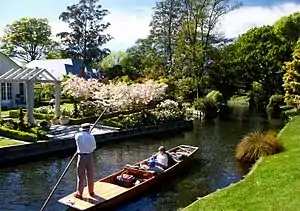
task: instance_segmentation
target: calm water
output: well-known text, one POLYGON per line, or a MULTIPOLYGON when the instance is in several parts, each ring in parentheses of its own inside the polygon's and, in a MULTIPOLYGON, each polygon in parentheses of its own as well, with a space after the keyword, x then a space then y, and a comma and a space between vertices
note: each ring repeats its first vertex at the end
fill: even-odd
MULTIPOLYGON (((147 157, 157 150, 158 146, 163 145, 168 148, 173 147, 179 144, 188 144, 201 147, 196 157, 196 161, 192 168, 183 176, 179 178, 175 178, 154 192, 145 195, 139 199, 129 203, 119 208, 118 211, 141 211, 176 210, 186 206, 197 199, 237 181, 241 180, 245 172, 236 162, 234 156, 234 149, 239 140, 247 133, 253 129, 261 130, 269 128, 270 124, 266 123, 262 118, 252 116, 246 120, 203 122, 196 122, 194 130, 187 132, 176 134, 168 134, 164 137, 147 137, 134 140, 129 140, 105 145, 96 151, 95 156, 95 179, 99 179, 121 168, 126 164, 136 162, 147 157)), ((30 211, 39 210, 57 181, 70 159, 70 156, 63 158, 54 158, 47 160, 11 168, 0 169, 0 211, 6 211, 12 210, 17 211, 30 211)), ((76 186, 75 161, 67 173, 52 197, 45 210, 65 210, 67 208, 57 203, 58 199, 74 191, 76 186)), ((239 112, 237 116, 241 116, 239 112)))

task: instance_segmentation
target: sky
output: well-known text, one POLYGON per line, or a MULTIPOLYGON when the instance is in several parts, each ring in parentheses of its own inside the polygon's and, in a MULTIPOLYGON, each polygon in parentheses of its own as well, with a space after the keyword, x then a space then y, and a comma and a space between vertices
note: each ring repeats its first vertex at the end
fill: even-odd
MULTIPOLYGON (((105 47, 109 48, 113 51, 125 50, 133 45, 137 39, 146 37, 149 33, 149 24, 151 20, 152 10, 155 4, 155 0, 99 0, 104 9, 108 9, 110 13, 104 20, 110 22, 111 26, 106 30, 114 39, 109 42, 105 47)), ((300 0, 289 1, 283 0, 241 0, 243 6, 229 13, 222 18, 218 26, 219 31, 223 33, 227 37, 233 38, 245 32, 249 29, 256 26, 270 25, 282 17, 300 10, 300 0)), ((59 20, 59 16, 62 12, 66 11, 66 7, 78 2, 78 0, 0 0, 1 15, 0 16, 0 36, 3 35, 5 26, 22 17, 42 17, 48 19, 54 35, 60 32, 68 30, 68 26, 59 20)))

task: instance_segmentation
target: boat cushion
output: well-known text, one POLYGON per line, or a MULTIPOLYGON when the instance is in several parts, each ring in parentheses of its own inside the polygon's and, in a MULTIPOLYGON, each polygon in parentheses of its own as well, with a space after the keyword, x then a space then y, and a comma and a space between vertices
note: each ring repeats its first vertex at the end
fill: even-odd
POLYGON ((132 187, 134 184, 136 180, 136 178, 132 175, 125 173, 120 174, 122 175, 117 176, 117 182, 120 186, 125 187, 132 187))

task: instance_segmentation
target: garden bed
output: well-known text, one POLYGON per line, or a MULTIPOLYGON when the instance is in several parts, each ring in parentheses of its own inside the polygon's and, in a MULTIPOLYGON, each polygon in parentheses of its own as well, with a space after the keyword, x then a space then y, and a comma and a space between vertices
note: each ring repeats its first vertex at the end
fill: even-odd
POLYGON ((262 158, 255 165, 251 172, 246 177, 244 180, 222 190, 209 195, 195 202, 186 208, 187 211, 210 210, 255 210, 288 210, 292 211, 297 210, 300 205, 300 179, 299 162, 300 164, 300 140, 299 136, 300 126, 300 116, 296 116, 290 121, 279 134, 279 140, 284 144, 285 151, 275 155, 262 158))

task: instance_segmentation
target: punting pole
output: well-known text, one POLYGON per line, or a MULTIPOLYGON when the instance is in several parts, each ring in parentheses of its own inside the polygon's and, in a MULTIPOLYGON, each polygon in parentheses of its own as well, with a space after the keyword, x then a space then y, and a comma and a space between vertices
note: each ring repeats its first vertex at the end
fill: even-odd
MULTIPOLYGON (((71 164, 77 155, 77 152, 76 152, 71 159, 61 176, 52 190, 47 199, 40 210, 41 211, 43 211, 53 194, 57 187, 69 168, 71 164)), ((107 109, 106 107, 104 110, 95 122, 91 128, 90 127, 89 133, 91 133, 91 132, 99 121, 102 116, 107 109)))

